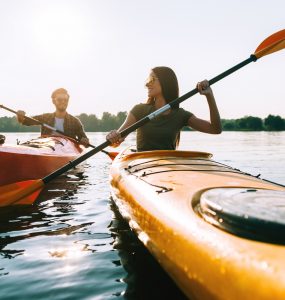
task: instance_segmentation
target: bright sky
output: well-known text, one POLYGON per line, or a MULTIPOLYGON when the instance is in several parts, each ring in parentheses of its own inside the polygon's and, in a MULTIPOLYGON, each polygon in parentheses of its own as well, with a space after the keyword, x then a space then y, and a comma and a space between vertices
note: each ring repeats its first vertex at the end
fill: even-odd
MULTIPOLYGON (((198 81, 206 78, 210 79, 249 57, 263 40, 275 32, 285 28, 285 0, 206 0, 202 1, 180 0, 147 0, 141 1, 127 0, 0 0, 0 103, 17 110, 22 108, 29 116, 54 110, 50 97, 52 91, 60 86, 66 88, 70 94, 69 112, 76 115, 82 113, 95 114, 100 118, 105 110, 115 114, 120 111, 128 111, 137 103, 146 101, 145 79, 152 67, 163 65, 171 67, 176 72, 179 82, 181 96, 193 89, 198 81)), ((247 115, 266 117, 269 113, 285 116, 285 49, 252 63, 212 86, 213 88, 222 118, 238 118, 247 115)), ((197 95, 182 103, 182 107, 193 112, 196 116, 208 118, 208 109, 204 97, 197 95)), ((1 110, 0 117, 12 114, 1 110)))

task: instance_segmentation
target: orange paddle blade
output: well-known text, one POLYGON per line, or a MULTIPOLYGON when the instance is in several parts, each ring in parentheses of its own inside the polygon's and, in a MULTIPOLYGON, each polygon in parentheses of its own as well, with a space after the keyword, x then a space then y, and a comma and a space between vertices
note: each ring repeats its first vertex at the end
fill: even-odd
POLYGON ((18 182, 10 184, 4 186, 0 186, 0 207, 15 205, 31 205, 36 200, 44 185, 43 181, 39 179, 35 180, 30 180, 18 182))
POLYGON ((273 34, 264 40, 257 48, 254 54, 256 57, 257 58, 267 55, 285 48, 285 29, 282 30, 277 32, 273 34))
POLYGON ((102 152, 109 156, 109 159, 110 157, 112 161, 113 159, 114 161, 115 157, 120 153, 116 152, 110 152, 103 150, 100 151, 102 152))
POLYGON ((110 160, 114 160, 119 153, 117 152, 108 152, 107 155, 112 159, 110 160))

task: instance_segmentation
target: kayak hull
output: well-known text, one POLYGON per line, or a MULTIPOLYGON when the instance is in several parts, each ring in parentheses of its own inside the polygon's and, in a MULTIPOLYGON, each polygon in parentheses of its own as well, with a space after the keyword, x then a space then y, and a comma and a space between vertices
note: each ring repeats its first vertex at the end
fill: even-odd
POLYGON ((112 196, 120 212, 144 244, 187 296, 192 299, 283 299, 285 291, 285 269, 284 246, 260 242, 239 237, 221 230, 206 222, 196 211, 197 204, 204 191, 216 188, 252 188, 285 191, 285 188, 242 173, 218 164, 210 159, 210 154, 182 151, 150 151, 139 153, 130 154, 123 152, 117 156, 112 165, 110 173, 112 196))
POLYGON ((57 137, 48 137, 35 139, 26 144, 18 145, 5 145, 0 146, 0 162, 1 166, 0 171, 0 186, 6 185, 15 182, 33 179, 40 179, 51 173, 64 165, 79 156, 83 149, 71 140, 67 138, 55 136, 57 137))

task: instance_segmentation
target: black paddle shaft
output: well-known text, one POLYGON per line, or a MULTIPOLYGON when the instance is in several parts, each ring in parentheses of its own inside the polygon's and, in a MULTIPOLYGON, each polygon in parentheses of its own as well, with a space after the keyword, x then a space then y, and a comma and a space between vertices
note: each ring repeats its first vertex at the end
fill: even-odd
MULTIPOLYGON (((196 88, 191 91, 176 99, 165 105, 159 109, 148 115, 127 128, 120 132, 121 136, 124 137, 137 129, 141 127, 148 122, 167 110, 176 106, 187 99, 198 93, 198 89, 196 88)), ((49 182, 58 176, 73 168, 90 157, 97 153, 101 151, 108 146, 112 144, 107 139, 106 141, 88 152, 73 160, 64 166, 43 178, 42 180, 45 184, 49 182)), ((236 71, 249 63, 257 60, 256 55, 251 55, 249 58, 240 63, 217 76, 210 80, 209 83, 211 85, 236 71)))

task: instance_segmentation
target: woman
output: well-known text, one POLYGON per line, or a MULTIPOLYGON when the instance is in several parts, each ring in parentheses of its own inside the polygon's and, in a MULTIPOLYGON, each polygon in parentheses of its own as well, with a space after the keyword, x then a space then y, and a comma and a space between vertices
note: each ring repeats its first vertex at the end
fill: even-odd
MULTIPOLYGON (((185 126, 189 126, 195 130, 207 133, 216 134, 222 133, 219 113, 212 90, 207 80, 197 83, 198 90, 201 95, 205 95, 208 103, 210 114, 210 121, 208 121, 198 118, 193 114, 183 109, 178 106, 165 112, 148 122, 137 130, 137 151, 160 150, 175 150, 179 143, 180 133, 181 129, 185 126)), ((117 130, 112 130, 106 137, 112 144, 112 146, 117 146, 125 139, 120 136, 120 132, 154 111, 162 107, 166 104, 179 97, 179 90, 177 78, 173 70, 167 67, 154 67, 151 71, 146 84, 148 91, 148 101, 144 104, 139 104, 133 107, 122 126, 117 130)))

